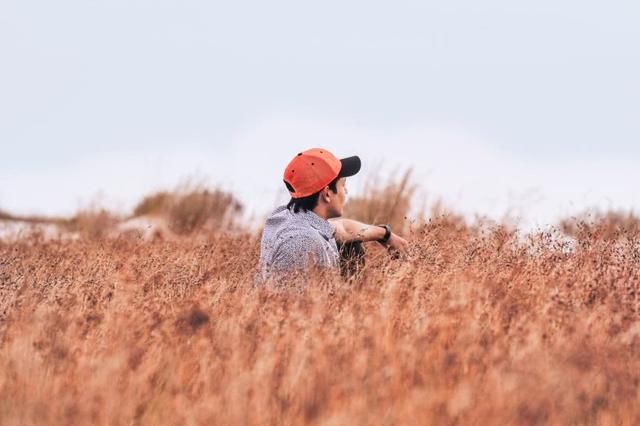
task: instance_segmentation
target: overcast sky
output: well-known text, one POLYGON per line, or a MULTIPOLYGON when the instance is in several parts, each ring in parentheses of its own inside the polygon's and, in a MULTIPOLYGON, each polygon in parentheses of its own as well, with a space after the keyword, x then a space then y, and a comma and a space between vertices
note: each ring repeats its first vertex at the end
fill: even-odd
POLYGON ((254 1, 56 1, 0 0, 0 208, 22 213, 68 214, 98 197, 109 206, 124 211, 149 190, 175 186, 183 178, 195 175, 234 191, 254 212, 262 214, 287 197, 281 181, 283 168, 295 153, 314 146, 326 147, 339 156, 358 154, 364 159, 363 173, 349 181, 351 194, 355 195, 371 173, 413 167, 416 180, 433 201, 439 198, 460 211, 500 216, 509 210, 538 225, 593 207, 639 210, 640 204, 640 77, 640 3, 632 1, 494 1, 254 1))

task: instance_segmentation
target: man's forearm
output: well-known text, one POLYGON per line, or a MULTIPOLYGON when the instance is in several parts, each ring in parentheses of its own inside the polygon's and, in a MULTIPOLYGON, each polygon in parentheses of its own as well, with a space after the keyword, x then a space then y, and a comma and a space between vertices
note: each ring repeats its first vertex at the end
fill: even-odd
POLYGON ((342 243, 354 241, 366 242, 377 241, 385 237, 386 230, 383 228, 378 226, 366 224, 361 222, 349 219, 340 218, 331 220, 331 222, 336 229, 336 239, 342 243))

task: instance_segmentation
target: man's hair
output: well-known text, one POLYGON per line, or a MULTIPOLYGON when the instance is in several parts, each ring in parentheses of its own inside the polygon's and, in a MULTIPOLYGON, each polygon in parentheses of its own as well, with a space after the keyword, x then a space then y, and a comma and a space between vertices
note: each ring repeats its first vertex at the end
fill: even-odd
MULTIPOLYGON (((304 212, 311 211, 317 207, 319 200, 319 196, 321 191, 307 197, 301 198, 291 198, 291 199, 286 207, 296 213, 302 211, 304 212)), ((338 175, 328 186, 332 192, 337 193, 338 191, 337 187, 337 183, 340 177, 338 175)), ((285 180, 285 184, 290 192, 294 192, 294 189, 285 180)))

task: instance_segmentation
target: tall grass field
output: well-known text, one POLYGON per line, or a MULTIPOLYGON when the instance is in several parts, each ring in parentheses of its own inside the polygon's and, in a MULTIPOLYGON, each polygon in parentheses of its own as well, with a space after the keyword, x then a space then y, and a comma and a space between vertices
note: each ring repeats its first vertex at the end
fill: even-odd
POLYGON ((0 240, 0 425, 201 425, 415 425, 640 425, 640 229, 636 217, 613 212, 563 222, 545 229, 525 233, 507 224, 466 220, 452 213, 432 211, 412 223, 407 218, 413 189, 405 178, 351 200, 348 216, 374 222, 391 222, 411 243, 408 257, 396 260, 376 246, 367 247, 366 265, 350 280, 320 274, 289 290, 254 286, 260 236, 233 220, 242 210, 240 203, 221 191, 193 189, 149 195, 137 207, 137 214, 162 219, 166 226, 148 239, 135 232, 116 232, 123 219, 106 211, 83 211, 73 219, 55 221, 61 236, 52 238, 36 233, 0 240))

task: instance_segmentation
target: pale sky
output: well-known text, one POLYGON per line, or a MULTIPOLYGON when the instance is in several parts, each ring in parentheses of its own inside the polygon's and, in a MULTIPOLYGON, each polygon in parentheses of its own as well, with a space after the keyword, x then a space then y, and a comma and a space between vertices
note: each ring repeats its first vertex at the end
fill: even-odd
POLYGON ((317 146, 326 147, 339 156, 361 155, 364 172, 349 182, 351 194, 356 195, 372 172, 411 168, 429 200, 441 199, 448 205, 467 214, 487 214, 497 218, 509 211, 534 224, 546 224, 588 208, 639 210, 640 99, 640 3, 631 1, 438 1, 217 2, 213 1, 58 1, 0 0, 0 208, 20 213, 69 214, 97 198, 110 207, 125 211, 150 190, 173 187, 185 177, 197 176, 234 191, 250 210, 261 215, 286 198, 281 172, 295 152, 317 146))

